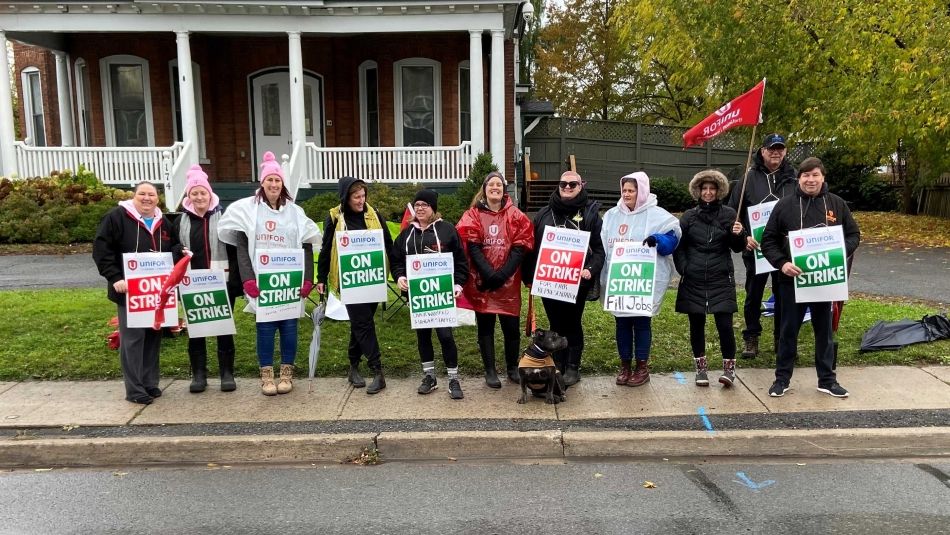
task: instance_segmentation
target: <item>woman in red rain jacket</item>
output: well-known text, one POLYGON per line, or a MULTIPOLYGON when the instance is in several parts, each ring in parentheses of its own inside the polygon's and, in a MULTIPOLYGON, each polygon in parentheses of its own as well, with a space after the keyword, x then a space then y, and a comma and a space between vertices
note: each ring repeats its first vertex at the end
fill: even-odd
POLYGON ((495 353, 494 336, 496 315, 500 323, 504 337, 505 362, 509 381, 518 383, 518 361, 520 350, 520 335, 519 320, 521 309, 521 264, 525 254, 534 247, 533 227, 529 218, 514 205, 506 193, 506 181, 501 173, 494 171, 486 176, 470 207, 460 219, 457 229, 464 245, 472 274, 464 288, 464 295, 471 302, 476 313, 478 344, 485 369, 486 384, 492 388, 500 388, 501 384, 495 370, 495 353))

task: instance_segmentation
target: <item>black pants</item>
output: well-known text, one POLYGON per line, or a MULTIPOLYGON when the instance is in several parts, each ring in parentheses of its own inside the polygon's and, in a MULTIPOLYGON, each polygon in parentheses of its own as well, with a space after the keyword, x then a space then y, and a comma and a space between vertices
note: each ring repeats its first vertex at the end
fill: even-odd
MULTIPOLYGON (((197 359, 206 361, 207 357, 207 348, 206 343, 207 337, 189 338, 188 343, 188 353, 191 361, 193 362, 197 359)), ((217 337, 217 354, 219 359, 223 356, 235 355, 235 344, 233 335, 221 335, 217 337)), ((228 287, 228 293, 229 303, 233 314, 236 296, 240 294, 240 290, 228 287)))
POLYGON ((571 303, 546 298, 542 298, 542 303, 548 319, 550 329, 567 338, 569 347, 584 348, 584 334, 582 324, 582 317, 586 303, 586 298, 589 288, 581 286, 576 301, 571 303))
MULTIPOLYGON (((775 290, 776 284, 775 272, 763 274, 756 274, 754 254, 743 254, 742 257, 746 272, 745 277, 745 290, 746 294, 743 309, 745 327, 742 332, 743 339, 747 340, 761 335, 762 331, 761 318, 761 304, 764 296, 764 292, 768 279, 772 279, 773 294, 775 290)), ((780 311, 776 305, 773 320, 773 340, 779 340, 780 311)))
POLYGON ((361 304, 347 304, 346 308, 350 321, 350 336, 348 350, 348 357, 351 364, 359 364, 362 356, 366 356, 369 367, 374 370, 381 368, 381 354, 375 327, 374 317, 379 303, 363 303, 361 304))
POLYGON ((480 341, 484 338, 490 338, 492 346, 494 345, 495 324, 497 318, 503 334, 506 365, 515 366, 521 350, 520 343, 520 318, 517 316, 489 313, 482 313, 476 312, 477 336, 480 341))
MULTIPOLYGON (((732 313, 725 312, 713 314, 716 328, 719 336, 722 355, 722 359, 734 359, 736 351, 736 343, 732 325, 733 315, 732 313)), ((705 354, 705 326, 707 314, 701 313, 688 313, 690 332, 690 342, 694 358, 697 358, 705 354)))
POLYGON ((812 325, 815 337, 815 363, 819 386, 828 386, 836 382, 836 374, 833 368, 834 364, 831 302, 805 303, 796 303, 793 283, 779 283, 775 287, 777 293, 776 306, 782 310, 781 335, 776 362, 776 380, 788 384, 792 376, 797 354, 797 340, 806 309, 810 308, 812 325))
MULTIPOLYGON (((458 350, 453 335, 452 327, 434 328, 441 346, 443 359, 446 368, 457 368, 458 364, 458 350)), ((434 351, 431 336, 433 328, 416 329, 417 341, 421 362, 434 362, 434 351)))

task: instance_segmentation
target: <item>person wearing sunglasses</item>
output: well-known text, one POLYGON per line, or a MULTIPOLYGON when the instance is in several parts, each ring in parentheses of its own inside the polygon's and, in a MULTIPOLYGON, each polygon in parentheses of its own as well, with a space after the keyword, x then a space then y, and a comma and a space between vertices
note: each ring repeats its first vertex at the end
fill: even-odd
MULTIPOLYGON (((606 245, 608 266, 613 252, 613 246, 619 242, 624 242, 656 248, 656 262, 652 314, 657 315, 673 271, 673 262, 671 256, 682 234, 678 220, 666 210, 658 206, 657 196, 650 192, 649 176, 643 172, 636 172, 620 178, 621 196, 616 205, 605 213, 600 240, 606 245)), ((634 387, 646 384, 650 379, 648 363, 652 341, 652 317, 620 312, 611 312, 615 316, 617 345, 622 367, 615 384, 634 387), (635 368, 630 369, 634 356, 636 360, 635 368)), ((602 285, 607 283, 606 271, 602 277, 602 285)))
MULTIPOLYGON (((564 386, 572 386, 580 380, 579 370, 584 346, 584 333, 582 325, 582 316, 589 294, 599 282, 600 275, 606 257, 601 239, 602 220, 599 214, 600 202, 589 198, 581 176, 572 170, 561 175, 557 190, 552 193, 548 204, 537 213, 534 219, 534 243, 541 243, 545 226, 562 227, 590 232, 590 240, 577 296, 574 304, 547 298, 541 299, 552 330, 568 339, 568 348, 554 353, 554 359, 557 367, 564 375, 564 386)), ((526 285, 531 286, 537 262, 537 250, 526 254, 522 269, 522 275, 526 285)))

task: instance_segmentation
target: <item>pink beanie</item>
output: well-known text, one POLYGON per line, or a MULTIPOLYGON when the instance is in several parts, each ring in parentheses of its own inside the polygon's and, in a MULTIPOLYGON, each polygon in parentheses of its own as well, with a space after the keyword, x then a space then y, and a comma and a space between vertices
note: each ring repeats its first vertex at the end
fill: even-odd
POLYGON ((262 182, 268 176, 275 175, 280 177, 282 181, 286 181, 282 168, 279 162, 278 163, 275 156, 272 152, 268 151, 263 154, 263 161, 260 165, 261 171, 259 177, 259 181, 262 182))
POLYGON ((219 197, 213 191, 210 185, 207 174, 203 170, 200 165, 196 164, 190 167, 186 174, 187 180, 185 188, 185 196, 182 202, 182 206, 188 210, 194 212, 193 204, 188 197, 189 194, 194 187, 201 187, 207 190, 211 198, 208 210, 211 211, 219 205, 219 197))

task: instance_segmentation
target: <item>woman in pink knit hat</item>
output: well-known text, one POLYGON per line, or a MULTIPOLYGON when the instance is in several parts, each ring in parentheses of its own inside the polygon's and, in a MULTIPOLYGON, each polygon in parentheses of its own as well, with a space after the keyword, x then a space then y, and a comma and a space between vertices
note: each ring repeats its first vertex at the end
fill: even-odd
MULTIPOLYGON (((178 220, 177 234, 182 244, 193 252, 190 267, 194 269, 219 269, 227 272, 227 285, 229 304, 233 311, 235 298, 243 291, 237 265, 237 250, 235 246, 226 244, 218 239, 218 224, 223 214, 218 196, 213 192, 206 173, 197 163, 189 169, 182 207, 183 213, 178 220)), ((203 392, 207 386, 207 351, 205 338, 189 338, 188 350, 192 374, 192 381, 188 390, 193 393, 203 392)), ((222 335, 217 337, 217 350, 220 378, 220 389, 227 393, 236 389, 234 374, 235 345, 233 335, 222 335)))
MULTIPOLYGON (((273 153, 265 152, 259 178, 261 186, 253 196, 239 200, 231 204, 218 225, 218 237, 226 243, 236 245, 238 264, 244 292, 250 303, 250 310, 256 310, 253 304, 260 294, 253 260, 256 249, 303 249, 305 270, 300 294, 305 299, 313 289, 313 260, 314 248, 319 252, 322 234, 316 224, 306 216, 302 208, 294 204, 292 195, 286 186, 284 172, 273 153)), ((269 396, 291 392, 297 346, 298 318, 289 319, 256 323, 257 339, 257 354, 260 368, 262 393, 269 396), (281 353, 279 380, 276 385, 273 365, 275 337, 279 331, 281 353)))

